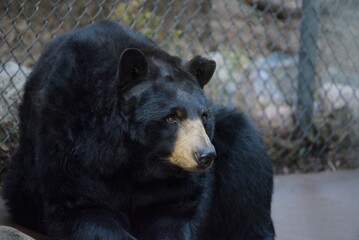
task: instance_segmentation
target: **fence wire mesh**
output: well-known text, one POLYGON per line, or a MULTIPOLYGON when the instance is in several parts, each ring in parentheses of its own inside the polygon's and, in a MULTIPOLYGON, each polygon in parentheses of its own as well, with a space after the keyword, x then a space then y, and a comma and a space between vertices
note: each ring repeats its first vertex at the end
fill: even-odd
POLYGON ((152 1, 140 0, 113 1, 99 0, 64 0, 40 1, 24 0, 20 1, 4 0, 0 5, 0 172, 3 167, 3 162, 10 154, 17 142, 18 123, 18 109, 25 80, 38 57, 45 42, 63 32, 107 18, 117 20, 153 39, 171 53, 187 59, 197 54, 206 55, 216 60, 218 66, 213 80, 206 90, 214 101, 238 107, 251 116, 263 134, 275 171, 284 173, 296 171, 317 171, 328 168, 333 170, 344 167, 353 167, 358 164, 359 120, 359 29, 359 2, 348 0, 204 0, 193 1, 157 0, 152 1))

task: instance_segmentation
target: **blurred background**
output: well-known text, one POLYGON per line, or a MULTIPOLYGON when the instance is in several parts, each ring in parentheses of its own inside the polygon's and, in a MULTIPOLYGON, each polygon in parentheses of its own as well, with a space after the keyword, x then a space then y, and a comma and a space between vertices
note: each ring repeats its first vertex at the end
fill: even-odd
POLYGON ((359 40, 359 1, 355 0, 184 0, 129 0, 117 1, 95 0, 58 0, 46 1, 22 0, 18 1, 4 0, 0 2, 0 172, 4 167, 4 162, 16 145, 19 122, 17 109, 20 102, 25 80, 38 58, 45 43, 61 33, 107 18, 116 20, 154 39, 159 45, 172 54, 188 59, 198 54, 217 60, 217 68, 214 78, 205 90, 214 101, 237 107, 251 116, 262 133, 276 173, 315 172, 329 169, 333 171, 343 168, 355 168, 359 162, 359 40))

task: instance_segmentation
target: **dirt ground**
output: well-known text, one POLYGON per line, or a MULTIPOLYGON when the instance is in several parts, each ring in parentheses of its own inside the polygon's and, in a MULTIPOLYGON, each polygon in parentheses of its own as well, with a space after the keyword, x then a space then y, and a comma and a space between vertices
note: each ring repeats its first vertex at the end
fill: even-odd
POLYGON ((358 227, 359 219, 359 210, 358 206, 359 200, 359 170, 350 170, 352 171, 327 172, 302 175, 276 176, 272 207, 273 219, 277 233, 277 240, 355 240, 359 239, 359 231, 358 227))

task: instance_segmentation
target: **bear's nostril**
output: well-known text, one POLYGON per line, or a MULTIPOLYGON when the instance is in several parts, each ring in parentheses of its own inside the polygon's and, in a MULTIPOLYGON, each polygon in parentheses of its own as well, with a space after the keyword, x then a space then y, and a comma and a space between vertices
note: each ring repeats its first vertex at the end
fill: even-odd
POLYGON ((201 157, 199 161, 199 163, 201 167, 205 167, 209 166, 212 162, 212 158, 208 156, 204 156, 206 157, 201 157))
POLYGON ((206 168, 210 166, 216 157, 217 156, 216 153, 215 149, 212 147, 210 148, 205 148, 203 149, 201 154, 196 153, 196 160, 200 168, 206 168))

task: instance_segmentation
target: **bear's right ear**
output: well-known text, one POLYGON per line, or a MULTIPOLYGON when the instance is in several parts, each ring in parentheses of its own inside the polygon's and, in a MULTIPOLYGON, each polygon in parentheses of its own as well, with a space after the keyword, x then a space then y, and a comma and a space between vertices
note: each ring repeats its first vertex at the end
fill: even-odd
POLYGON ((136 84, 145 77, 148 71, 148 66, 146 58, 144 54, 139 49, 133 48, 126 48, 122 53, 120 57, 119 70, 118 68, 119 87, 121 92, 122 92, 130 88, 136 84))
POLYGON ((185 70, 195 76, 199 84, 202 88, 207 84, 212 77, 215 71, 216 67, 216 62, 213 60, 207 59, 200 56, 196 56, 186 64, 185 65, 185 70))

